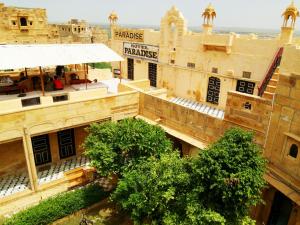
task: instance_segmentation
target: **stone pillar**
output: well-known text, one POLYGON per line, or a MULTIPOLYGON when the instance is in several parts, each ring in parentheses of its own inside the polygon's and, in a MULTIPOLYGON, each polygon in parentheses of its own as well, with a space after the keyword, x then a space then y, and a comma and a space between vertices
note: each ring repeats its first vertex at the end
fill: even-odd
POLYGON ((27 128, 24 128, 23 131, 23 141, 24 151, 26 159, 26 163, 27 165, 28 171, 31 187, 33 191, 37 191, 38 185, 38 180, 36 168, 34 158, 32 146, 31 138, 27 128))
POLYGON ((280 41, 284 44, 288 44, 292 43, 294 31, 295 30, 291 27, 282 27, 281 30, 280 37, 280 41))
POLYGON ((204 24, 203 24, 202 28, 203 30, 204 35, 205 34, 210 34, 208 35, 212 34, 212 27, 213 29, 212 25, 204 24))

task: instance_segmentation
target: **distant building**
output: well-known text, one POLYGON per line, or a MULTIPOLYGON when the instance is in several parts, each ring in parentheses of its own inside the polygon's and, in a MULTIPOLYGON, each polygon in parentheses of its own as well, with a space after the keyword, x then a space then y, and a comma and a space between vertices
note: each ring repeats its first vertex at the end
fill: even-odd
POLYGON ((0 3, 0 43, 21 43, 25 44, 32 43, 107 43, 108 39, 107 31, 96 26, 91 26, 85 21, 81 21, 74 19, 65 24, 49 24, 47 18, 46 11, 45 9, 31 8, 9 7, 6 6, 2 3, 0 3))

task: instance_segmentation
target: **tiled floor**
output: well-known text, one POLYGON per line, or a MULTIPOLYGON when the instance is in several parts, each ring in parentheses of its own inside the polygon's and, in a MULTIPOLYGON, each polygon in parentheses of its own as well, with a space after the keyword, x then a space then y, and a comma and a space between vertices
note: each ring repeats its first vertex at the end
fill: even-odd
POLYGON ((14 194, 18 192, 24 191, 28 189, 29 189, 29 181, 28 174, 24 172, 18 175, 7 175, 9 176, 0 177, 0 198, 1 198, 14 194))
MULTIPOLYGON (((46 169, 37 173, 38 177, 38 184, 44 184, 49 182, 54 181, 63 177, 64 172, 69 171, 75 168, 81 167, 89 164, 89 160, 85 157, 79 156, 51 165, 48 169, 46 169)), ((28 190, 30 186, 29 175, 25 172, 19 174, 11 175, 0 177, 0 198, 1 198, 23 191, 28 190)))
POLYGON ((56 164, 50 165, 52 166, 48 169, 38 172, 38 183, 39 185, 42 184, 57 180, 58 179, 63 178, 64 171, 65 172, 72 170, 72 169, 88 165, 89 164, 89 160, 85 157, 83 156, 79 156, 68 160, 60 162, 56 164))
POLYGON ((172 102, 183 106, 197 111, 201 113, 203 113, 219 119, 224 119, 224 111, 198 102, 182 98, 178 97, 174 98, 171 98, 170 101, 172 102))

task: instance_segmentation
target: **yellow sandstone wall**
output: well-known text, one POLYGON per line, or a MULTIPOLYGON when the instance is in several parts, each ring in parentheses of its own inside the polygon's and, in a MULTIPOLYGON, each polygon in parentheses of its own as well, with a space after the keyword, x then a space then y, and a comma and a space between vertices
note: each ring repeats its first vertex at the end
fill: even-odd
POLYGON ((0 144, 0 154, 1 158, 0 169, 0 176, 5 175, 3 174, 10 173, 19 172, 22 170, 26 170, 26 162, 24 153, 23 144, 22 140, 19 140, 15 141, 2 144, 0 144))
POLYGON ((111 117, 116 120, 137 115, 138 111, 139 94, 134 91, 129 92, 125 92, 118 95, 104 96, 91 96, 89 100, 87 95, 85 100, 77 101, 67 101, 60 103, 56 103, 45 105, 26 107, 21 110, 23 111, 17 110, 14 112, 0 114, 0 120, 1 124, 0 131, 0 142, 14 138, 21 138, 23 135, 23 127, 27 127, 31 135, 37 135, 71 127, 82 126, 86 124, 106 118, 111 117))
POLYGON ((269 123, 271 112, 271 102, 254 96, 233 92, 229 92, 227 102, 224 121, 210 116, 165 100, 145 93, 140 93, 140 110, 139 114, 154 121, 160 119, 159 125, 160 124, 178 131, 184 134, 188 135, 205 143, 210 143, 218 139, 224 132, 227 129, 234 126, 238 126, 248 130, 255 130, 255 142, 264 147, 267 130, 267 124, 269 123), (244 108, 244 103, 250 102, 252 114, 244 108))
POLYGON ((289 151, 292 144, 296 144, 300 149, 300 75, 292 74, 280 74, 274 104, 274 108, 271 120, 267 144, 265 153, 270 162, 282 171, 290 176, 292 176, 298 180, 300 180, 300 172, 298 169, 300 165, 300 157, 294 158, 289 155, 289 151))
POLYGON ((84 130, 88 127, 86 126, 81 126, 83 127, 79 127, 75 128, 74 132, 75 140, 76 155, 81 155, 84 151, 84 149, 82 145, 84 141, 88 134, 86 130, 84 130))

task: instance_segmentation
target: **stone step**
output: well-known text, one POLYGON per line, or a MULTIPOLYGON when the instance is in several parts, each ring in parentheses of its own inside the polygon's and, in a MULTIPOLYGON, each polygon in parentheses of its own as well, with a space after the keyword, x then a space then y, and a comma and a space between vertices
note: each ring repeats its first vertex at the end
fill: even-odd
POLYGON ((262 98, 263 96, 263 98, 273 100, 274 93, 269 92, 265 91, 263 94, 262 98))
POLYGON ((277 72, 275 72, 272 77, 272 79, 274 79, 279 80, 279 73, 277 72))
POLYGON ((81 185, 85 182, 85 174, 83 168, 76 168, 76 169, 66 172, 65 175, 68 182, 68 186, 69 188, 81 185))
POLYGON ((68 188, 71 188, 84 185, 85 183, 86 185, 86 179, 82 177, 77 177, 79 178, 73 179, 72 180, 68 182, 68 188))
POLYGON ((267 85, 266 92, 275 93, 277 86, 267 85))
POLYGON ((77 168, 72 170, 71 170, 67 172, 65 172, 65 175, 67 179, 72 179, 78 177, 85 175, 84 174, 83 168, 77 168))
POLYGON ((267 85, 276 86, 277 86, 278 80, 273 78, 269 81, 269 84, 267 85))

